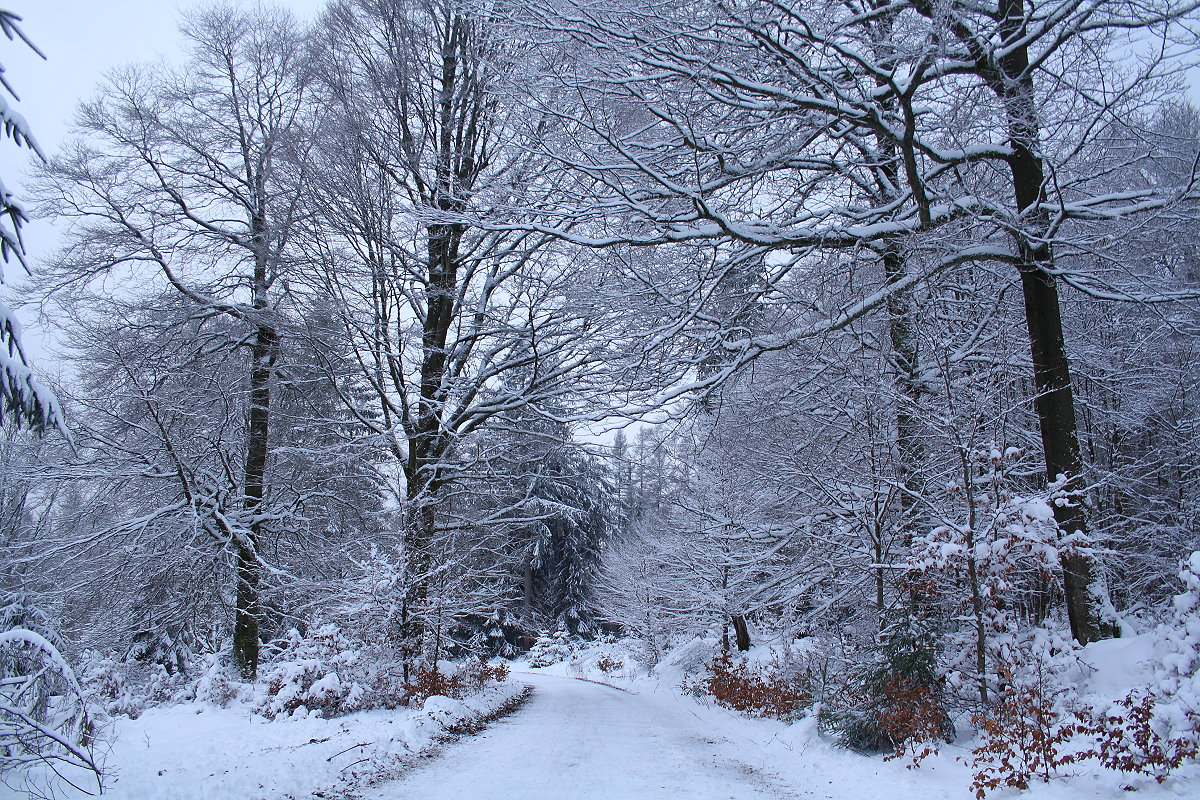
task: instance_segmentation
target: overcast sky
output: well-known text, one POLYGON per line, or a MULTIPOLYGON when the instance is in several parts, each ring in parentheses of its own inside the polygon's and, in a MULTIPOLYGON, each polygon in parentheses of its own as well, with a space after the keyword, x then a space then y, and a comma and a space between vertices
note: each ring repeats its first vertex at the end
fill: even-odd
MULTIPOLYGON (((90 96, 107 69, 134 61, 151 61, 163 56, 172 61, 180 56, 178 25, 181 11, 203 3, 186 1, 176 3, 169 0, 0 0, 0 6, 22 16, 22 30, 47 57, 44 61, 22 44, 0 39, 0 60, 7 78, 21 97, 15 108, 27 118, 42 149, 49 154, 57 150, 67 133, 77 102, 90 96)), ((19 173, 26 168, 26 159, 7 142, 0 151, 5 181, 18 193, 22 184, 19 173)), ((48 223, 36 221, 28 227, 27 243, 35 261, 58 240, 48 223)), ((287 0, 277 3, 291 8, 303 19, 310 19, 324 6, 325 0, 287 0)))
MULTIPOLYGON (((7 77, 21 98, 14 106, 29 122, 40 145, 48 154, 56 151, 66 135, 77 103, 90 96, 107 69, 134 61, 148 61, 163 57, 174 60, 181 56, 177 26, 181 11, 204 3, 166 0, 0 0, 0 6, 22 16, 22 30, 47 57, 43 60, 19 43, 11 43, 0 37, 0 61, 7 77)), ((18 193, 22 184, 18 174, 27 161, 7 142, 0 146, 0 162, 3 166, 5 181, 18 193)), ((27 242, 35 260, 50 248, 57 237, 45 222, 31 224, 27 242)), ((311 19, 324 5, 326 0, 283 0, 277 4, 292 8, 302 20, 311 19)))
MULTIPOLYGON (((181 0, 0 0, 0 6, 22 17, 21 29, 46 56, 45 61, 19 42, 9 42, 0 35, 0 60, 6 77, 21 99, 12 105, 27 119, 40 146, 48 155, 56 152, 67 134, 78 101, 90 97, 98 83, 109 68, 136 61, 151 61, 159 58, 178 59, 181 53, 177 26, 181 11, 205 3, 181 0)), ((0 169, 9 188, 21 196, 22 175, 28 168, 28 158, 7 139, 0 143, 0 169)), ((57 246, 58 236, 49 222, 35 219, 24 231, 33 266, 57 246)), ((28 313, 22 313, 26 327, 25 345, 29 354, 45 366, 42 332, 28 313)), ((277 4, 292 8, 302 20, 312 19, 326 0, 277 0, 277 4)), ((20 277, 12 263, 4 272, 8 282, 20 277)))
MULTIPOLYGON (((89 96, 106 69, 133 61, 153 60, 163 55, 172 60, 180 55, 180 38, 177 27, 181 11, 205 3, 167 0, 0 0, 0 5, 23 17, 23 30, 46 55, 44 62, 23 46, 0 39, 0 57, 10 81, 21 95, 19 107, 35 129, 35 133, 44 145, 56 145, 65 133, 77 101, 89 96)), ((326 0, 276 0, 276 4, 291 8, 303 20, 311 19, 324 5, 326 0)))

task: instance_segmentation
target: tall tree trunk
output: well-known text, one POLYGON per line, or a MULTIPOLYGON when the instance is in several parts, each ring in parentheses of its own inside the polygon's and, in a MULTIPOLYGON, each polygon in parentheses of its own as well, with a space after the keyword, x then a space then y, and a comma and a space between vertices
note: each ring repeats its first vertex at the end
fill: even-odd
MULTIPOLYGON (((914 532, 923 526, 916 517, 919 498, 923 490, 922 478, 926 455, 917 414, 921 393, 918 377, 919 355, 910 290, 892 293, 887 300, 889 338, 891 347, 890 358, 898 400, 895 405, 897 460, 897 475, 902 488, 899 498, 901 532, 905 548, 911 547, 914 532)), ((897 243, 887 242, 882 257, 885 280, 889 287, 906 277, 907 262, 897 243)))
POLYGON ((531 626, 533 617, 534 589, 534 572, 532 560, 526 560, 523 572, 523 605, 525 617, 525 626, 531 626))
POLYGON ((404 541, 406 558, 407 580, 404 599, 404 610, 401 624, 402 638, 401 650, 406 669, 420 657, 426 628, 425 612, 429 595, 430 572, 433 565, 432 546, 436 531, 437 505, 437 487, 431 482, 425 486, 416 488, 416 496, 410 495, 410 505, 406 518, 404 541))
MULTIPOLYGON (((923 389, 918 378, 919 354, 915 315, 910 289, 890 293, 885 304, 888 316, 889 358, 895 392, 895 475, 899 484, 897 532, 911 560, 914 535, 927 527, 919 500, 923 493, 927 457, 918 414, 923 389)), ((923 186, 916 172, 910 133, 901 147, 890 130, 880 127, 875 138, 879 161, 875 171, 878 206, 884 207, 898 200, 903 176, 923 218, 928 217, 923 186)), ((903 572, 899 589, 908 606, 901 610, 905 630, 919 632, 910 645, 928 649, 931 660, 936 657, 938 627, 934 624, 935 606, 921 575, 912 570, 903 572)), ((877 57, 887 69, 895 68, 894 30, 897 12, 887 10, 886 0, 872 2, 879 14, 872 35, 877 57)), ((886 239, 879 250, 886 286, 893 287, 907 277, 908 265, 901 239, 886 239)), ((918 688, 922 701, 935 709, 943 729, 954 730, 945 706, 941 685, 931 678, 918 688)), ((876 599, 879 606, 880 643, 895 635, 896 628, 883 610, 881 589, 876 599)), ((882 96, 880 110, 889 117, 903 104, 911 104, 911 97, 895 97, 886 92, 882 96)), ((906 670, 893 648, 887 647, 893 672, 906 670)), ((884 708, 894 707, 896 700, 882 694, 874 699, 884 708)), ((878 561, 882 564, 883 530, 877 530, 878 561)), ((911 131, 911 110, 907 105, 901 109, 908 119, 906 129, 911 131)), ((924 735, 915 728, 905 734, 924 735)), ((888 731, 888 738, 898 732, 888 731)))
MULTIPOLYGON (((451 455, 456 433, 444 416, 451 376, 449 338, 457 316, 462 242, 468 228, 460 222, 476 180, 489 163, 488 123, 492 100, 481 65, 483 40, 476 19, 452 2, 428 8, 435 38, 428 41, 437 47, 440 64, 411 63, 422 70, 432 66, 430 77, 438 89, 435 107, 398 109, 410 179, 408 189, 419 192, 433 218, 425 227, 426 258, 419 383, 411 416, 403 424, 408 447, 405 466, 407 508, 404 533, 408 571, 403 628, 405 666, 419 656, 425 634, 431 570, 436 566, 433 548, 437 534, 439 508, 448 479, 446 459, 451 455), (418 121, 433 163, 413 156, 413 121, 418 121)), ((398 387, 408 404, 413 400, 407 386, 398 387)), ((402 36, 388 46, 408 47, 402 36)))
MULTIPOLYGON (((1077 488, 1082 470, 1071 377, 1064 339, 1052 248, 1040 235, 1049 229, 1049 214, 1045 206, 1045 167, 1039 151, 1039 129, 1036 103, 1027 47, 1012 47, 999 63, 1001 78, 991 83, 1004 102, 1012 151, 1009 162, 1017 208, 1029 225, 1033 235, 1017 235, 1020 274, 1036 390, 1036 407, 1049 482, 1065 477, 1067 489, 1077 488)), ((1066 606, 1073 636, 1081 645, 1116 634, 1101 622, 1094 593, 1095 576, 1091 559, 1077 553, 1062 556, 1066 606)), ((1004 42, 1018 42, 1025 25, 1025 5, 1018 0, 1001 0, 1001 11, 1005 15, 1001 30, 1004 42)), ((1086 519, 1080 503, 1054 506, 1057 525, 1068 534, 1087 533, 1086 519)))
MULTIPOLYGON (((423 321, 421 373, 416 421, 409 435, 409 450, 406 468, 408 511, 406 516, 405 541, 408 572, 404 634, 406 661, 418 658, 425 629, 423 612, 429 595, 429 573, 433 563, 432 547, 436 536, 437 515, 450 439, 443 427, 443 415, 446 389, 445 382, 448 359, 447 342, 454 318, 458 273, 458 251, 465 229, 462 225, 436 224, 427 228, 428 283, 426 293, 426 313, 423 321)), ((451 199, 443 198, 438 203, 441 211, 456 210, 451 199)))
MULTIPOLYGON (((911 289, 889 293, 886 304, 890 350, 889 359, 895 392, 895 475, 900 485, 896 531, 910 556, 914 533, 927 526, 918 518, 927 456, 917 414, 922 392, 918 377, 919 351, 911 289)), ((890 130, 879 129, 874 136, 879 159, 875 171, 878 206, 884 207, 896 201, 903 176, 907 178, 914 196, 924 195, 913 173, 903 170, 901 149, 890 130)), ((879 253, 886 285, 892 287, 907 277, 908 265, 900 240, 891 238, 883 241, 879 253)), ((894 68, 895 53, 893 43, 896 13, 890 12, 879 15, 872 35, 877 57, 886 69, 894 68)), ((902 579, 901 591, 908 596, 910 614, 915 618, 926 619, 932 615, 931 604, 918 580, 907 573, 902 579)), ((879 571, 877 594, 880 628, 886 625, 882 575, 879 571)), ((894 114, 900 99, 884 93, 880 109, 886 115, 894 114)), ((877 536, 877 563, 882 564, 884 545, 881 529, 877 536)), ((872 5, 879 11, 887 4, 879 0, 872 5)), ((886 84, 879 80, 880 89, 886 89, 886 84)))
POLYGON ((251 348, 250 387, 250 404, 244 478, 244 508, 251 522, 245 539, 235 543, 237 581, 233 651, 235 664, 244 679, 252 680, 256 677, 259 658, 259 633, 261 568, 257 551, 264 525, 260 513, 265 490, 265 476, 269 452, 269 427, 271 380, 278 348, 278 335, 272 326, 260 325, 251 348))
MULTIPOLYGON (((906 550, 911 545, 914 532, 925 526, 916 517, 927 455, 921 435, 917 412, 922 392, 918 377, 919 351, 911 289, 889 293, 886 304, 890 350, 889 358, 896 395, 895 414, 896 476, 901 486, 899 531, 906 550)), ((875 178, 877 196, 873 201, 881 208, 896 202, 904 176, 914 185, 916 176, 902 169, 903 156, 892 131, 880 128, 875 135, 875 144, 878 151, 875 178)), ((875 22, 872 37, 876 57, 885 71, 895 68, 894 32, 896 11, 881 13, 875 22)), ((885 283, 890 288, 907 277, 908 265, 901 241, 890 237, 882 242, 879 251, 885 283)), ((895 113, 899 100, 886 92, 880 100, 880 111, 888 117, 895 113)), ((872 6, 878 11, 884 11, 886 0, 873 0, 872 6)), ((913 196, 924 196, 920 186, 910 185, 913 196)), ((876 84, 885 91, 888 85, 880 79, 876 84)))

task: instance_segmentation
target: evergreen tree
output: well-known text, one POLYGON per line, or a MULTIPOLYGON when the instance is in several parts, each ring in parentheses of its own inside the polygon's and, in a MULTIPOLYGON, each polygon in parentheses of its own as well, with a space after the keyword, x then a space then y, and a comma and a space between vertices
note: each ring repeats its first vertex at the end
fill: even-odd
POLYGON ((574 441, 567 426, 524 410, 508 414, 494 433, 478 437, 477 450, 490 454, 477 477, 479 488, 469 492, 477 524, 491 529, 494 556, 508 561, 499 572, 507 576, 496 593, 498 601, 523 617, 527 628, 563 628, 574 635, 589 636, 596 631, 595 585, 605 542, 614 523, 612 488, 607 480, 605 466, 574 441))
MULTIPOLYGON (((64 431, 62 413, 57 400, 48 388, 35 379, 20 341, 20 325, 12 311, 0 297, 0 423, 7 413, 37 429, 55 425, 64 431)), ((24 207, 0 180, 0 261, 6 264, 13 257, 28 271, 21 228, 29 219, 24 207)), ((3 93, 17 99, 17 93, 4 76, 4 68, 0 63, 0 127, 18 147, 24 146, 39 158, 46 160, 24 118, 10 107, 3 93)), ((40 56, 45 57, 25 35, 19 25, 20 17, 0 8, 0 30, 10 41, 19 38, 40 56)), ((4 270, 0 265, 0 285, 4 285, 4 270)))
POLYGON ((861 665, 852 677, 849 693, 823 711, 822 723, 835 732, 841 744, 857 751, 869 753, 890 752, 901 753, 908 747, 918 753, 925 742, 954 740, 954 726, 946 712, 942 678, 938 670, 938 636, 921 614, 908 610, 897 614, 880 632, 872 658, 861 665))

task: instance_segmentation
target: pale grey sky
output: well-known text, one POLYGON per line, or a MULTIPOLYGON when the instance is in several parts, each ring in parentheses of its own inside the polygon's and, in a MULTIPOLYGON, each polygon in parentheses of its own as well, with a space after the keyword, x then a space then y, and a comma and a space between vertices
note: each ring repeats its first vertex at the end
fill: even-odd
MULTIPOLYGON (((27 119, 41 148, 48 154, 56 153, 68 133, 76 104, 91 95, 106 70, 131 62, 155 60, 161 56, 173 61, 182 56, 177 26, 181 11, 204 3, 199 0, 2 0, 0 6, 22 17, 21 28, 46 56, 45 61, 19 42, 10 42, 0 35, 0 65, 21 100, 12 106, 27 119)), ((25 240, 34 266, 57 246, 59 237, 49 221, 35 219, 24 229, 25 240)), ((29 167, 29 157, 7 140, 0 144, 0 165, 5 183, 21 198, 22 175, 29 167)), ((26 329, 23 339, 28 354, 43 368, 48 367, 45 336, 30 313, 21 313, 26 329)), ((275 4, 291 8, 303 21, 313 18, 325 4, 325 0, 276 0, 275 4)), ((9 283, 20 282, 19 267, 9 263, 4 276, 9 283)))
MULTIPOLYGON (((181 11, 205 3, 185 0, 0 0, 0 5, 23 17, 23 30, 47 56, 45 62, 22 46, 1 41, 0 61, 21 97, 20 107, 44 144, 56 144, 63 136, 76 103, 89 95, 105 71, 112 67, 134 61, 152 60, 162 55, 172 59, 180 55, 180 39, 177 26, 181 11)), ((303 21, 313 18, 325 4, 325 0, 276 0, 275 4, 291 8, 303 21)))
MULTIPOLYGON (((0 38, 0 60, 9 81, 21 97, 15 108, 25 116, 42 148, 49 154, 56 151, 66 135, 77 103, 90 96, 106 70, 129 62, 153 60, 162 55, 172 61, 180 56, 180 37, 177 30, 180 11, 203 3, 187 0, 0 0, 0 6, 22 16, 22 29, 47 57, 44 61, 21 44, 0 38)), ((26 165, 21 153, 9 144, 1 150, 5 181, 18 193, 22 184, 17 172, 26 165)), ((28 228, 28 244, 35 260, 57 239, 45 222, 36 222, 28 228)), ((311 19, 324 5, 326 0, 280 0, 277 4, 292 8, 301 19, 311 19)))

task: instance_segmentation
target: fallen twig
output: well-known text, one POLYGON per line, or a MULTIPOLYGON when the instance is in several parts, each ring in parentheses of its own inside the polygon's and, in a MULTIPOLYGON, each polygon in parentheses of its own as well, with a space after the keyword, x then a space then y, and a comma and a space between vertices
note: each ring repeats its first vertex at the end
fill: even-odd
POLYGON ((335 758, 354 749, 371 745, 375 742, 368 742, 356 744, 330 756, 326 759, 329 763, 335 758))

